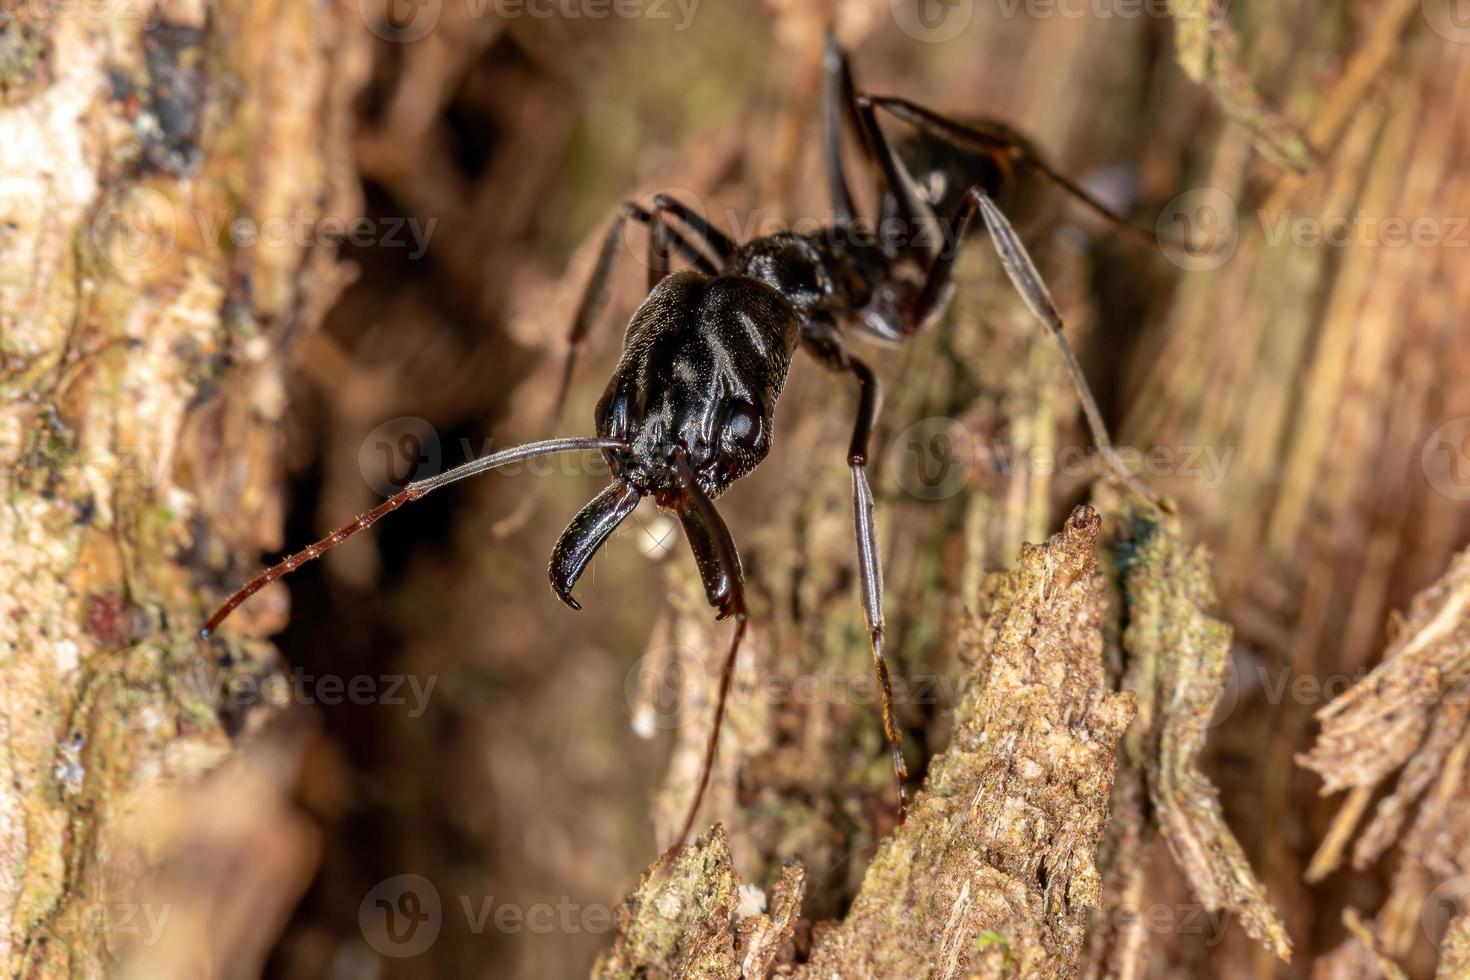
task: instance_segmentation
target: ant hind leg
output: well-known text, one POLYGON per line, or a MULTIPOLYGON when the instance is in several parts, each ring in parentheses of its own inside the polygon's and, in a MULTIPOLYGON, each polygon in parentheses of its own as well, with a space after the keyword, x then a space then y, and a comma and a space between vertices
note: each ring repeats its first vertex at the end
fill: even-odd
MULTIPOLYGON (((1099 452, 1122 483, 1146 502, 1157 503, 1156 499, 1128 470, 1114 448, 1102 415, 1075 354, 1064 333, 1064 323, 1046 286, 1028 252, 1008 220, 983 189, 977 186, 967 191, 956 229, 956 241, 961 241, 977 209, 985 223, 992 244, 1010 281, 1032 314, 1049 332, 1056 342, 1066 364, 1094 441, 1099 452)), ((949 291, 956 248, 952 248, 947 255, 941 255, 930 268, 913 314, 914 321, 931 315, 936 303, 949 291)))

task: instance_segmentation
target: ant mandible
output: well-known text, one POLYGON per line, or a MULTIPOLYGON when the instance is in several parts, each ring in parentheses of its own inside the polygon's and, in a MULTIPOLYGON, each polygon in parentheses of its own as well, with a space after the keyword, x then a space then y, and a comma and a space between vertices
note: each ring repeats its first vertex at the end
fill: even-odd
POLYGON ((902 342, 936 319, 950 301, 955 257, 977 211, 1012 285, 1060 346, 1097 448, 1122 482, 1145 499, 1152 499, 1121 464, 1070 345, 1054 303, 1021 241, 995 203, 1035 175, 1053 182, 1123 229, 1133 230, 1092 197, 1048 167, 1022 137, 997 123, 963 124, 902 99, 857 94, 846 55, 829 31, 824 54, 823 148, 833 221, 813 234, 777 233, 737 244, 684 204, 660 194, 650 209, 626 202, 605 236, 572 325, 554 416, 559 419, 579 351, 608 298, 614 263, 628 219, 648 226, 648 295, 631 319, 619 362, 595 410, 596 437, 553 438, 510 448, 414 483, 346 526, 266 570, 227 599, 199 632, 205 640, 235 608, 264 587, 404 505, 444 485, 538 455, 600 449, 610 465, 614 480, 574 517, 554 546, 549 564, 550 585, 561 602, 579 610, 572 588, 597 551, 644 497, 679 518, 717 620, 735 619, 697 789, 670 855, 687 840, 709 782, 734 667, 749 618, 740 557, 713 500, 760 463, 771 447, 773 412, 798 346, 830 370, 851 376, 858 388, 857 414, 848 450, 861 600, 880 689, 883 729, 893 755, 900 822, 907 811, 907 775, 884 648, 883 587, 872 495, 866 473, 870 435, 880 403, 880 384, 868 364, 849 352, 844 326, 881 341, 902 342), (853 128, 866 157, 877 162, 882 182, 879 228, 904 228, 902 240, 861 235, 843 160, 844 123, 853 128), (905 147, 922 167, 918 180, 877 123, 880 108, 936 142, 905 147), (671 272, 670 249, 693 267, 671 272))

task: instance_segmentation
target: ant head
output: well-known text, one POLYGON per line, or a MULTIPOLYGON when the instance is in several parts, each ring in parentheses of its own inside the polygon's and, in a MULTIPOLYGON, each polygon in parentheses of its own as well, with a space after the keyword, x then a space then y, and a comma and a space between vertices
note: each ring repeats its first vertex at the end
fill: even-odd
POLYGON ((627 448, 605 451, 616 478, 665 507, 673 508, 686 487, 676 459, 682 454, 699 490, 712 499, 756 467, 770 449, 773 411, 798 338, 797 316, 790 302, 772 287, 747 277, 710 277, 691 271, 669 275, 653 290, 630 324, 622 358, 595 412, 598 433, 627 442, 627 448))

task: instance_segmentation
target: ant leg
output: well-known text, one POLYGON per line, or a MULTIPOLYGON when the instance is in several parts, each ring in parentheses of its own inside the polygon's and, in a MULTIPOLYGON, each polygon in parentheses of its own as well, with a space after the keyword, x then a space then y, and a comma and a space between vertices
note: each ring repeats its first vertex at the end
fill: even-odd
POLYGON ((851 373, 859 384, 859 404, 849 447, 855 530, 861 597, 875 671, 880 684, 882 719, 885 737, 891 749, 897 789, 899 822, 904 822, 908 805, 907 788, 908 772, 902 749, 902 735, 896 720, 891 672, 885 654, 885 626, 882 608, 883 584, 881 557, 874 513, 874 502, 866 471, 870 437, 881 402, 881 387, 871 368, 864 362, 848 354, 841 334, 832 323, 818 319, 810 323, 802 338, 808 352, 829 369, 851 373))
POLYGON ((1120 231, 1140 242, 1150 245, 1161 244, 1156 234, 1134 226, 1079 185, 1051 167, 1033 148, 1021 140, 1001 131, 991 131, 954 121, 934 111, 903 98, 872 96, 871 101, 876 106, 925 133, 966 151, 992 157, 1001 171, 1009 171, 1016 165, 1027 167, 1055 184, 1120 231))
MULTIPOLYGON (((1001 211, 980 187, 972 187, 966 194, 956 228, 956 241, 961 240, 977 209, 983 217, 992 243, 1008 277, 1034 317, 1047 327, 1062 353, 1098 451, 1125 486, 1145 501, 1156 503, 1155 499, 1126 468, 1114 448, 1105 423, 1079 363, 1064 333, 1064 324, 1046 286, 1024 246, 1001 211)), ((940 257, 931 267, 915 307, 913 320, 928 316, 943 295, 947 293, 956 249, 951 249, 949 255, 940 257)))
POLYGON ((824 78, 823 109, 824 158, 831 204, 836 224, 850 226, 854 223, 856 215, 843 161, 842 121, 844 116, 856 123, 857 117, 854 102, 854 87, 849 64, 845 53, 839 45, 834 32, 830 28, 825 35, 823 59, 824 78))
POLYGON ((669 247, 670 231, 667 224, 661 218, 662 211, 655 208, 648 223, 647 262, 648 270, 647 287, 650 294, 669 272, 669 247))
MULTIPOLYGON (((661 193, 654 196, 654 207, 658 212, 673 214, 687 228, 696 241, 693 245, 698 251, 698 257, 702 262, 696 261, 702 270, 713 276, 726 264, 735 247, 730 238, 710 224, 705 218, 676 199, 666 194, 661 193)), ((689 243, 681 243, 681 251, 693 260, 697 259, 687 251, 689 243)))
POLYGON ((858 115, 872 153, 876 157, 911 237, 898 245, 900 249, 914 256, 921 267, 926 268, 945 250, 946 241, 940 221, 923 196, 877 122, 873 100, 869 96, 860 94, 854 97, 858 115))
MULTIPOLYGON (((618 251, 621 246, 627 221, 631 219, 649 226, 651 239, 661 237, 653 229, 658 222, 653 214, 633 202, 625 202, 603 239, 590 277, 581 297, 569 334, 568 349, 548 431, 553 430, 560 425, 577 359, 593 324, 604 310, 611 291, 611 279, 618 251)), ((680 252, 710 273, 715 274, 701 252, 674 229, 668 229, 663 240, 666 256, 667 242, 671 240, 680 252)), ((650 274, 650 289, 657 283, 650 274)), ((650 257, 656 246, 650 242, 650 257)))
POLYGON ((715 712, 707 742, 696 792, 674 844, 667 854, 677 854, 686 843, 711 778, 738 653, 747 627, 748 617, 740 559, 729 530, 711 501, 698 486, 684 456, 680 454, 675 458, 684 490, 676 506, 711 605, 718 609, 717 620, 735 617, 735 631, 722 667, 715 712))
POLYGON ((862 601, 875 670, 880 683, 884 732, 891 749, 898 796, 898 819, 901 824, 906 817, 908 803, 906 786, 908 773, 902 750, 902 735, 896 722, 891 674, 885 655, 885 628, 882 608, 883 592, 882 566, 874 512, 874 501, 866 473, 867 452, 870 433, 881 399, 881 390, 877 378, 866 364, 855 358, 849 358, 850 369, 857 379, 860 387, 859 409, 849 450, 849 462, 852 474, 854 520, 862 601))

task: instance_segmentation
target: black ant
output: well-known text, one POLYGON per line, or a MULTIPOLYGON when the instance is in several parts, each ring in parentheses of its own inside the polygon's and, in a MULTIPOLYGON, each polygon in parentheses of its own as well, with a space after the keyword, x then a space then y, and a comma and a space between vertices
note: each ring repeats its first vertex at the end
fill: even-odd
POLYGON ((848 449, 862 605, 881 691, 883 728, 892 751, 900 822, 907 811, 907 776, 884 648, 883 590, 873 499, 866 474, 870 435, 880 403, 880 385, 868 364, 849 352, 844 326, 881 341, 902 342, 938 317, 951 298, 954 259, 977 211, 1006 272, 1029 309, 1054 335, 1074 381, 1094 442, 1117 476, 1134 492, 1151 499, 1120 463, 1070 345, 1054 303, 1013 227, 996 205, 1039 176, 1058 185, 1122 228, 1132 230, 1100 203, 1048 167, 1021 136, 995 123, 965 125, 904 100, 857 94, 846 56, 829 32, 824 59, 824 156, 834 221, 814 234, 778 233, 737 244, 684 204, 659 194, 650 210, 629 201, 606 234, 573 323, 555 416, 565 403, 577 355, 607 300, 614 263, 628 219, 648 226, 648 296, 630 320, 620 361, 595 411, 597 437, 547 439, 508 449, 414 483, 331 535, 271 567, 227 599, 199 632, 206 639, 233 610, 257 591, 409 502, 449 483, 538 455, 600 449, 610 465, 614 480, 575 516, 556 543, 548 565, 552 588, 561 601, 578 610, 572 588, 599 548, 645 496, 680 520, 717 619, 735 618, 734 634, 722 667, 717 705, 696 793, 671 853, 685 843, 709 783, 734 666, 748 620, 740 557, 713 500, 760 463, 772 445, 774 409, 798 346, 833 371, 851 376, 858 388, 857 415, 848 449), (877 162, 882 178, 881 228, 904 228, 902 241, 861 235, 843 161, 844 122, 855 130, 866 157, 877 162), (927 137, 895 149, 877 123, 880 108, 927 137), (693 268, 670 271, 671 249, 693 268))

